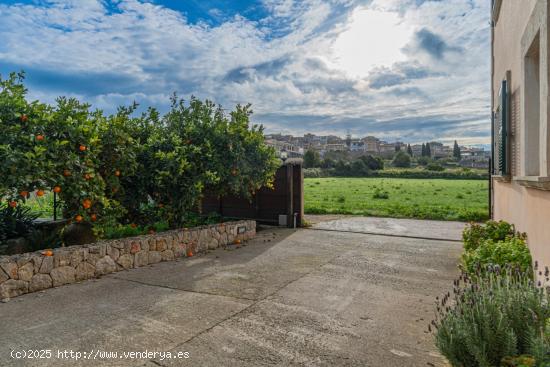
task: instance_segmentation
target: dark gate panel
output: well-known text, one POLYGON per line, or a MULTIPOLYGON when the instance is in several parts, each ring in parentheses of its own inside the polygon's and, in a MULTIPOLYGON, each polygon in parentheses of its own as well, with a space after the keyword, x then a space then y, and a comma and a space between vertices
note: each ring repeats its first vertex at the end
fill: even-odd
POLYGON ((274 180, 274 189, 263 188, 258 191, 251 200, 234 196, 226 196, 222 198, 217 198, 214 196, 206 195, 202 202, 202 210, 203 214, 213 213, 214 212, 226 217, 258 220, 258 222, 277 225, 279 222, 279 215, 286 215, 288 227, 292 227, 294 223, 294 216, 296 216, 296 225, 301 226, 303 215, 303 182, 302 159, 288 159, 276 172, 274 180))

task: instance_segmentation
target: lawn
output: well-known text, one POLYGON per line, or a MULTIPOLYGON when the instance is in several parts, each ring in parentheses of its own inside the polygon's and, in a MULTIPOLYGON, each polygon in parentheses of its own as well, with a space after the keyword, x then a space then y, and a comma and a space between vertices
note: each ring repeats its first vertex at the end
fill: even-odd
POLYGON ((305 189, 305 214, 347 214, 392 217, 469 221, 479 221, 488 219, 488 182, 481 180, 410 179, 391 178, 306 178, 304 183, 305 189))

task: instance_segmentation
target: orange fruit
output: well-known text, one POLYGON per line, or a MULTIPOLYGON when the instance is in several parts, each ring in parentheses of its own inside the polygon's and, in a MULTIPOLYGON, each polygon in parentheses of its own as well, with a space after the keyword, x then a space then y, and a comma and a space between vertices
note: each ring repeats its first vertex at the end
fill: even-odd
POLYGON ((61 192, 61 188, 60 186, 56 186, 53 188, 53 192, 55 193, 59 193, 61 192))
POLYGON ((22 114, 24 115, 20 115, 22 116, 20 117, 22 122, 26 122, 28 120, 28 116, 26 114, 22 114))
POLYGON ((96 214, 92 214, 90 217, 91 221, 95 222, 97 220, 97 216, 96 214))
POLYGON ((135 228, 138 226, 134 223, 132 223, 131 225, 130 223, 131 228, 135 228))
POLYGON ((28 196, 28 191, 24 191, 24 190, 20 192, 20 195, 25 198, 29 197, 28 196))
POLYGON ((64 176, 67 177, 71 176, 71 172, 68 170, 64 170, 63 173, 64 176))
POLYGON ((15 208, 17 206, 17 202, 15 201, 9 201, 9 203, 8 203, 10 207, 15 208))
POLYGON ((86 180, 90 180, 91 179, 91 175, 87 173, 83 175, 85 176, 84 177, 86 180))
POLYGON ((84 201, 83 199, 82 205, 84 209, 89 209, 91 207, 92 203, 90 199, 85 199, 84 201))
POLYGON ((53 257, 53 251, 51 250, 46 250, 41 253, 45 256, 51 257, 52 255, 53 257))
POLYGON ((36 135, 36 140, 38 141, 42 141, 44 140, 44 136, 39 134, 40 135, 36 135))
POLYGON ((83 218, 81 215, 76 215, 75 217, 75 221, 79 223, 82 222, 83 218))
POLYGON ((40 189, 38 191, 37 189, 36 195, 37 197, 41 197, 44 196, 44 191, 40 189))
POLYGON ((120 175, 120 171, 118 170, 117 169, 114 173, 115 176, 119 177, 120 175))
POLYGON ((83 145, 80 145, 79 148, 80 151, 82 152, 86 151, 87 147, 83 145))

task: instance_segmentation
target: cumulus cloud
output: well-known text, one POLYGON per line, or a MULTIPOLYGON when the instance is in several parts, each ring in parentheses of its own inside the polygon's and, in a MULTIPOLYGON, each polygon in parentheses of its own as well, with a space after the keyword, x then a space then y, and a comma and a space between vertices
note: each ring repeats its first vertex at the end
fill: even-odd
POLYGON ((0 4, 0 72, 26 70, 31 96, 52 102, 57 95, 69 95, 85 99, 100 108, 113 112, 117 105, 134 101, 166 110, 171 92, 213 99, 228 108, 237 103, 253 103, 255 122, 264 123, 269 131, 300 134, 306 132, 343 134, 348 128, 356 135, 371 134, 413 142, 432 139, 459 139, 465 143, 487 141, 489 134, 489 47, 488 6, 485 0, 376 0, 367 2, 355 0, 262 0, 246 11, 210 6, 207 0, 200 3, 205 19, 162 5, 163 1, 41 0, 27 4, 0 4), (394 47, 375 41, 384 39, 392 29, 398 31, 394 47), (366 27, 357 19, 373 23, 366 27), (263 12, 250 16, 260 6, 263 12), (380 27, 387 27, 385 35, 380 27))

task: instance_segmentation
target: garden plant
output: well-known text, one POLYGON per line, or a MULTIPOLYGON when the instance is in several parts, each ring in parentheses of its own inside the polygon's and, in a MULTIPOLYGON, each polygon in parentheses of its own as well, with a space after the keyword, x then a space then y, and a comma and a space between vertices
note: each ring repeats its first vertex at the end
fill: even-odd
POLYGON ((504 366, 509 367, 550 366, 550 330, 548 321, 550 317, 550 297, 548 285, 550 274, 548 267, 540 270, 537 263, 532 267, 531 255, 526 243, 526 235, 516 231, 513 225, 503 221, 489 221, 484 224, 473 223, 463 231, 464 250, 461 267, 462 274, 454 283, 453 291, 436 300, 436 316, 428 328, 434 333, 437 347, 454 367, 477 367, 504 366))
MULTIPOLYGON (((219 196, 234 194, 250 198, 262 187, 270 187, 278 163, 274 150, 264 144, 263 127, 250 124, 251 107, 239 105, 228 114, 219 105, 193 97, 188 102, 173 95, 170 110, 164 114, 151 107, 138 115, 136 104, 120 108, 113 115, 106 115, 100 110, 92 110, 90 105, 71 98, 58 98, 55 105, 27 101, 23 74, 12 74, 6 79, 0 79, 0 122, 3 132, 0 136, 0 196, 3 210, 15 213, 30 199, 40 199, 52 193, 56 194, 62 207, 63 217, 70 222, 91 225, 98 236, 114 236, 113 229, 120 227, 141 228, 145 231, 167 227, 176 228, 186 224, 193 212, 199 211, 201 198, 208 192, 219 196)), ((23 230, 16 234, 10 229, 11 236, 27 234, 23 230)))

